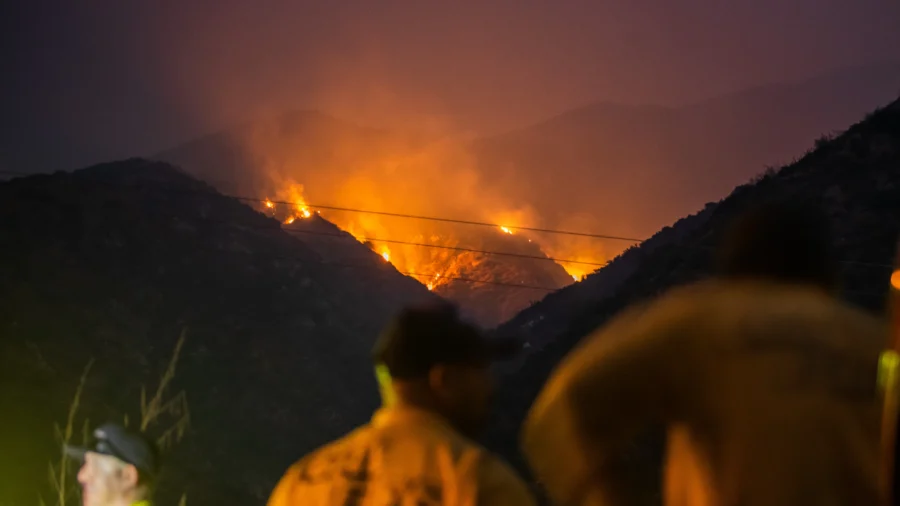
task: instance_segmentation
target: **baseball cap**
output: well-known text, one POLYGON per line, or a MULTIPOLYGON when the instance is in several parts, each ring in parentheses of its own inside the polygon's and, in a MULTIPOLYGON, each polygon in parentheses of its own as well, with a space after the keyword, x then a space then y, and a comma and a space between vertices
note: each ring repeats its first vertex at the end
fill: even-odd
POLYGON ((100 426, 94 430, 92 440, 88 446, 80 447, 65 445, 65 453, 72 458, 82 460, 87 452, 92 452, 115 457, 122 461, 133 465, 139 470, 153 476, 157 475, 159 468, 159 452, 155 443, 145 436, 137 432, 131 431, 116 423, 108 423, 100 426))
POLYGON ((430 306, 410 307, 402 310, 380 335, 373 350, 373 358, 376 364, 385 366, 394 379, 411 379, 424 377, 433 366, 440 364, 486 364, 514 357, 522 349, 522 342, 514 337, 488 338, 475 326, 461 320, 455 306, 448 304, 430 306))

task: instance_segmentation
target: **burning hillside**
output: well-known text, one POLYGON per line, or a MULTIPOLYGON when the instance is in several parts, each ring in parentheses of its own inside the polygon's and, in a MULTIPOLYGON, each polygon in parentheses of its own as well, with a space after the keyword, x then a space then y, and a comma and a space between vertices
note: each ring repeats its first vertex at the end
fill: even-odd
POLYGON ((227 133, 211 136, 161 155, 227 193, 261 199, 257 209, 278 218, 288 231, 317 213, 369 247, 403 273, 458 304, 484 326, 495 326, 552 291, 567 285, 598 268, 608 257, 603 244, 592 238, 530 233, 516 227, 539 226, 584 229, 596 227, 590 219, 574 220, 553 215, 547 220, 530 207, 486 187, 462 143, 355 126, 315 113, 295 113, 227 133), (412 216, 429 216, 495 224, 492 228, 443 220, 422 220, 412 216), (553 257, 575 262, 553 262, 553 257))
POLYGON ((416 279, 430 290, 448 299, 456 301, 471 318, 483 325, 490 326, 504 321, 548 292, 565 286, 578 279, 590 264, 569 262, 570 272, 545 254, 535 241, 517 232, 513 226, 499 225, 492 228, 473 226, 462 235, 459 224, 437 223, 405 217, 336 209, 312 209, 304 196, 304 186, 288 180, 270 198, 260 199, 257 209, 280 220, 287 231, 304 236, 308 240, 318 237, 347 237, 340 233, 311 229, 304 225, 317 215, 333 223, 393 265, 401 273, 416 279))

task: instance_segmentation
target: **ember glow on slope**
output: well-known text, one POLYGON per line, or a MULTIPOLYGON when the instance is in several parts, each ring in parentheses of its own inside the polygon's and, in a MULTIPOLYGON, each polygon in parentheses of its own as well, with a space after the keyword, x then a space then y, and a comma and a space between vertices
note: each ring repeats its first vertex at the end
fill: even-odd
MULTIPOLYGON (((452 278, 470 278, 474 269, 485 261, 484 254, 448 249, 453 248, 509 252, 519 239, 533 242, 549 257, 601 264, 620 249, 628 246, 586 237, 566 237, 522 231, 516 227, 535 227, 586 230, 603 228, 603 221, 595 216, 571 217, 554 214, 552 220, 515 197, 516 189, 509 185, 500 188, 487 185, 465 144, 443 137, 410 140, 405 133, 361 127, 314 115, 301 114, 285 119, 280 117, 256 124, 236 139, 255 161, 255 171, 269 182, 266 198, 292 203, 291 209, 276 213, 282 222, 290 222, 311 216, 310 202, 337 207, 423 216, 436 216, 498 224, 495 229, 329 209, 315 211, 363 243, 373 238, 439 246, 434 248, 391 243, 389 250, 377 242, 367 245, 402 272, 441 274, 437 279, 419 279, 422 283, 435 289, 452 282, 452 278)), ((553 284, 579 279, 596 269, 596 265, 559 263, 569 276, 553 284)), ((532 279, 525 284, 545 284, 532 279)), ((267 213, 271 214, 272 207, 265 203, 267 213)))
MULTIPOLYGON (((391 263, 401 272, 427 273, 429 279, 418 279, 431 291, 457 278, 464 277, 461 270, 478 264, 481 260, 478 253, 445 249, 460 246, 459 231, 445 226, 443 233, 424 234, 423 230, 435 228, 433 224, 394 219, 390 217, 374 216, 363 213, 333 212, 325 210, 322 216, 348 232, 364 245, 373 237, 386 238, 416 243, 393 245, 393 250, 385 245, 370 245, 384 260, 391 263), (445 248, 430 248, 414 244, 431 244, 445 248)), ((260 210, 277 217, 287 224, 313 216, 304 194, 304 186, 292 181, 281 179, 282 189, 275 193, 275 201, 282 203, 277 205, 267 197, 261 204, 260 210)), ((592 270, 590 265, 560 263, 575 282, 592 270)), ((498 225, 496 231, 506 235, 514 235, 514 226, 498 225)), ((517 212, 500 213, 506 224, 515 218, 517 212)), ((584 252, 563 252, 573 257, 584 256, 584 252)), ((592 256, 590 261, 596 262, 603 261, 592 256)))

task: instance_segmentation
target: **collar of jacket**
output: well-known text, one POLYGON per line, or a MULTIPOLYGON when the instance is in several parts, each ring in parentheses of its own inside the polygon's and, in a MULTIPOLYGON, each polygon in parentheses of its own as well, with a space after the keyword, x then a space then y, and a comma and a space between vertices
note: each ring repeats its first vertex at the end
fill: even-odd
POLYGON ((437 414, 423 409, 407 406, 393 406, 380 408, 372 417, 372 424, 375 426, 382 426, 394 424, 412 423, 427 424, 448 431, 457 432, 445 418, 437 414))

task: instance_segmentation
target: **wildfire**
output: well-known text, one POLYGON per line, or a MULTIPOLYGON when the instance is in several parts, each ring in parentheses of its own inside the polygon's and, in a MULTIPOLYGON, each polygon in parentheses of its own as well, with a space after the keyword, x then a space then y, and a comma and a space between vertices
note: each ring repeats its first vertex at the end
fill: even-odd
MULTIPOLYGON (((283 189, 278 191, 276 197, 279 200, 292 203, 289 207, 288 215, 283 222, 285 224, 290 224, 299 219, 306 219, 311 217, 312 213, 303 196, 303 186, 296 183, 287 183, 283 189)), ((267 198, 265 198, 264 207, 274 212, 276 207, 274 202, 267 198)))
POLYGON ((426 286, 431 292, 435 287, 436 282, 441 278, 441 274, 437 273, 432 280, 427 283, 426 286))
MULTIPOLYGON (((412 273, 428 290, 438 292, 458 279, 465 279, 473 276, 472 272, 486 259, 485 255, 470 248, 501 248, 474 243, 454 225, 437 224, 372 214, 323 210, 321 214, 400 271, 412 273), (401 241, 389 248, 383 245, 382 241, 401 241)), ((263 212, 276 217, 286 226, 299 220, 311 218, 314 213, 307 204, 303 185, 279 178, 273 181, 277 190, 273 196, 263 201, 263 212)), ((580 261, 597 262, 597 247, 583 238, 569 239, 548 243, 527 237, 522 238, 529 243, 540 243, 540 250, 550 257, 580 261)), ((342 196, 342 206, 364 209, 389 209, 393 206, 402 207, 379 193, 369 180, 352 180, 342 196)), ((495 225, 502 234, 517 235, 516 226, 535 222, 536 217, 510 212, 485 216, 482 220, 503 225, 495 225)), ((574 282, 582 280, 584 276, 596 269, 593 265, 559 261, 561 265, 574 282)))

